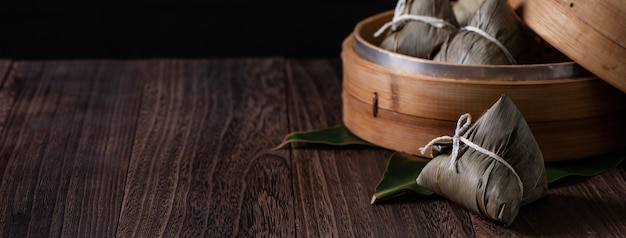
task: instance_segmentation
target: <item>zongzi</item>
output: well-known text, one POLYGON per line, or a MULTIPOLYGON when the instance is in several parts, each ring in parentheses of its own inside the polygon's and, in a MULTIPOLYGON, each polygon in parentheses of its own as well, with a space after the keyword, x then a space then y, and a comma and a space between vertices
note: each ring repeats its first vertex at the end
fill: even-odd
POLYGON ((458 25, 455 18, 449 0, 399 0, 396 7, 392 21, 384 25, 375 34, 376 38, 388 28, 392 28, 382 42, 380 46, 387 50, 403 54, 420 58, 432 58, 445 39, 457 31, 458 25))
POLYGON ((453 37, 448 38, 443 44, 440 50, 434 58, 435 61, 463 64, 490 65, 499 65, 516 64, 516 59, 520 57, 525 48, 523 35, 520 24, 517 19, 514 12, 508 4, 506 0, 484 0, 477 11, 472 17, 468 26, 464 27, 453 37))
POLYGON ((418 184, 473 211, 510 226, 517 215, 519 207, 547 195, 547 185, 543 157, 541 152, 525 120, 508 96, 504 95, 468 130, 471 120, 470 114, 465 114, 459 119, 454 137, 445 136, 437 138, 420 150, 425 153, 426 148, 431 147, 433 158, 424 168, 416 180, 418 184))

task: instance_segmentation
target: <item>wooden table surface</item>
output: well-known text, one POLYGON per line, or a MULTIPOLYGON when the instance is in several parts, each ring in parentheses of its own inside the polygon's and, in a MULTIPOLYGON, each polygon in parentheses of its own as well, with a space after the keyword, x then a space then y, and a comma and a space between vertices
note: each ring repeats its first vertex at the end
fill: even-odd
POLYGON ((448 201, 436 198, 418 202, 414 196, 406 196, 378 205, 369 204, 374 189, 384 170, 391 151, 366 147, 337 147, 296 144, 277 151, 270 151, 288 132, 325 128, 341 123, 341 62, 337 59, 290 59, 274 58, 109 60, 41 61, 0 60, 0 174, 0 237, 157 237, 161 236, 206 237, 492 237, 538 236, 551 237, 626 237, 626 165, 599 176, 588 178, 573 178, 550 185, 549 196, 523 208, 511 227, 502 227, 448 201))

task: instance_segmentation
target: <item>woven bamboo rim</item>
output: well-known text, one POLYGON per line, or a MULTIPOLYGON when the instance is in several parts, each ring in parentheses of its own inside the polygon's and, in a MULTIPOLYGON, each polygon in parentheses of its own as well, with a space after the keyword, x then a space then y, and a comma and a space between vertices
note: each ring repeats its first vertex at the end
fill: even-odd
MULTIPOLYGON (((502 93, 506 93, 516 104, 529 124, 542 150, 546 161, 558 161, 582 158, 598 155, 622 148, 626 145, 626 139, 622 139, 626 129, 622 124, 626 116, 626 95, 594 76, 575 77, 535 80, 527 78, 523 80, 508 79, 502 80, 467 78, 450 78, 405 72, 368 61, 355 51, 355 36, 351 35, 343 42, 342 59, 344 64, 343 87, 344 108, 343 115, 344 124, 356 135, 374 144, 394 150, 417 154, 417 148, 436 137, 453 134, 456 121, 461 114, 468 112, 477 118, 498 99, 502 93), (375 94, 376 102, 372 101, 375 94)), ((357 36, 362 28, 378 28, 367 23, 380 21, 386 14, 379 14, 363 21, 354 29, 357 36)))

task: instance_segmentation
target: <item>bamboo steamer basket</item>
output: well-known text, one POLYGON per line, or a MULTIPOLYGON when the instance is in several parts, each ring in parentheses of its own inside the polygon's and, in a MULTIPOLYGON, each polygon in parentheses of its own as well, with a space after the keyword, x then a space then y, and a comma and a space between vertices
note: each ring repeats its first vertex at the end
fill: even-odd
POLYGON ((393 11, 387 11, 368 18, 358 23, 353 33, 344 40, 341 54, 343 65, 343 122, 350 131, 366 141, 385 148, 420 155, 418 148, 425 145, 434 138, 444 135, 453 135, 457 120, 462 113, 470 113, 475 120, 503 94, 507 94, 515 103, 528 123, 542 151, 546 162, 572 160, 600 155, 626 147, 626 98, 625 94, 585 70, 574 62, 553 63, 549 64, 486 66, 482 65, 464 65, 441 63, 407 56, 384 50, 378 47, 383 37, 374 38, 373 33, 392 18, 393 11))

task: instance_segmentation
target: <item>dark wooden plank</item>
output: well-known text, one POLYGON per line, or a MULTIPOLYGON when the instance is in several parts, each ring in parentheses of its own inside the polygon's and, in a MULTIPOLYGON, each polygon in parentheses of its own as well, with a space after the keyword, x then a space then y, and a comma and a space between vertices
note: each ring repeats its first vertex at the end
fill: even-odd
POLYGON ((5 59, 0 59, 0 134, 3 129, 5 125, 7 117, 11 108, 12 108, 15 97, 16 91, 14 77, 9 75, 9 71, 11 64, 11 60, 5 59))
POLYGON ((0 84, 4 84, 5 80, 8 78, 8 74, 11 64, 12 63, 10 59, 1 59, 0 57, 0 84))
POLYGON ((159 60, 154 62, 152 80, 144 85, 142 103, 133 148, 118 231, 118 237, 146 237, 169 236, 196 237, 265 236, 294 237, 293 199, 291 183, 290 163, 286 151, 267 152, 276 142, 273 138, 279 138, 287 133, 286 124, 284 63, 282 59, 271 58, 267 59, 233 59, 184 61, 172 60, 159 60))
POLYGON ((135 126, 143 71, 147 70, 146 65, 140 62, 90 61, 69 62, 15 62, 11 76, 18 84, 14 106, 10 113, 0 139, 0 170, 2 176, 0 194, 0 236, 7 237, 58 237, 65 236, 88 237, 114 237, 118 220, 133 132, 135 126))
POLYGON ((620 168, 619 168, 621 172, 622 178, 625 182, 626 180, 626 162, 622 162, 620 168))
POLYGON ((5 77, 6 79, 6 74, 8 71, 11 64, 11 60, 9 59, 0 59, 0 82, 4 81, 5 77))
MULTIPOLYGON (((363 147, 338 149, 322 146, 293 145, 291 150, 294 181, 294 188, 297 223, 297 235, 304 237, 405 237, 462 237, 473 236, 469 212, 445 200, 416 201, 416 197, 410 197, 398 202, 387 203, 382 205, 373 205, 369 204, 375 186, 382 175, 391 151, 363 147)), ((341 65, 339 60, 300 60, 290 62, 288 69, 288 91, 290 131, 298 131, 324 128, 341 123, 341 65)))
POLYGON ((626 184, 619 168, 604 174, 589 178, 569 178, 562 182, 551 184, 548 196, 534 203, 521 208, 520 213, 510 228, 504 228, 475 215, 472 216, 478 237, 519 237, 532 236, 553 237, 557 236, 564 237, 626 237, 626 184))

